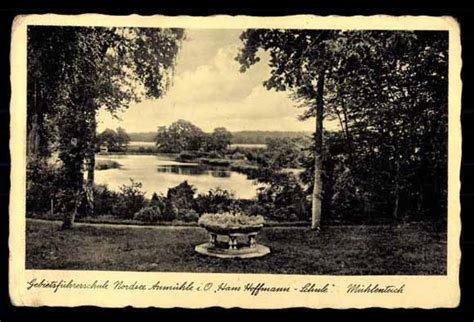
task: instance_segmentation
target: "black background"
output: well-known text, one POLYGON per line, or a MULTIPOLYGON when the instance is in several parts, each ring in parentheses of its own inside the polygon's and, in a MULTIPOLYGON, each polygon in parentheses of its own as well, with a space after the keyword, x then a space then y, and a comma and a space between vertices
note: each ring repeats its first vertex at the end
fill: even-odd
POLYGON ((71 319, 83 320, 90 317, 99 320, 127 321, 131 319, 139 321, 144 320, 165 321, 169 319, 185 319, 200 320, 212 318, 221 320, 250 318, 265 321, 278 318, 284 320, 325 321, 329 318, 354 321, 369 320, 400 321, 404 319, 417 318, 423 321, 441 320, 446 321, 474 321, 473 300, 473 281, 474 269, 472 264, 473 244, 473 206, 474 189, 471 182, 474 177, 474 152, 471 148, 474 131, 473 81, 474 9, 467 6, 468 1, 446 1, 442 3, 424 3, 417 1, 352 1, 351 5, 334 0, 325 2, 315 1, 256 2, 222 0, 218 1, 134 1, 97 1, 64 1, 60 2, 44 1, 21 1, 1 2, 0 8, 0 180, 0 322, 17 320, 34 321, 45 321, 71 319), (329 310, 287 309, 270 311, 214 308, 199 310, 169 309, 105 309, 94 307, 64 308, 24 308, 11 306, 8 292, 8 203, 10 183, 9 129, 10 77, 9 55, 11 23, 15 15, 39 13, 78 14, 83 13, 100 13, 118 15, 138 14, 149 15, 155 14, 172 15, 212 15, 217 14, 267 16, 281 16, 293 14, 338 15, 372 15, 376 14, 409 15, 454 16, 461 26, 463 68, 462 72, 463 86, 462 100, 463 154, 461 174, 462 186, 461 190, 462 220, 463 226, 461 240, 462 259, 460 284, 461 288, 461 302, 458 308, 429 310, 413 309, 391 310, 382 309, 350 310, 329 310))

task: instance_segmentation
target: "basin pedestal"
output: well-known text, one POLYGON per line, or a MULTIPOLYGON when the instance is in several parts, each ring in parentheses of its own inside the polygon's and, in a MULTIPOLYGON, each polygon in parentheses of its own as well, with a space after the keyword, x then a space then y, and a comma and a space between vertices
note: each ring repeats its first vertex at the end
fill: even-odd
POLYGON ((257 226, 250 229, 240 229, 218 230, 207 227, 205 227, 209 235, 209 240, 208 242, 195 247, 195 251, 201 254, 222 258, 251 258, 264 256, 270 253, 270 249, 263 245, 257 244, 256 237, 262 226, 257 226))

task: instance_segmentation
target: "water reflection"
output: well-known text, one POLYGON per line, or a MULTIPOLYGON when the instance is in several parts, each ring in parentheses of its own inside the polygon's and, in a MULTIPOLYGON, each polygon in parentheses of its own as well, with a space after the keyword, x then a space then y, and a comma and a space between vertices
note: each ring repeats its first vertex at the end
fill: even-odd
POLYGON ((227 178, 231 176, 231 172, 227 170, 209 170, 209 174, 210 172, 211 176, 216 177, 223 178, 227 178))
POLYGON ((216 168, 199 165, 185 165, 182 164, 178 165, 161 165, 157 167, 157 171, 163 173, 169 173, 181 175, 191 175, 195 176, 202 175, 209 175, 213 177, 222 178, 227 178, 231 177, 231 172, 224 168, 216 168))
POLYGON ((237 198, 246 199, 252 199, 256 197, 256 190, 262 184, 256 184, 244 174, 230 170, 225 167, 223 167, 175 162, 173 156, 163 155, 98 155, 96 160, 105 161, 116 161, 123 166, 119 168, 95 172, 95 180, 97 184, 107 184, 110 189, 118 191, 122 185, 130 185, 130 178, 143 184, 142 190, 146 193, 147 198, 151 198, 154 192, 166 195, 169 188, 174 187, 186 180, 196 188, 198 193, 207 193, 210 189, 214 189, 218 187, 233 192, 237 198))

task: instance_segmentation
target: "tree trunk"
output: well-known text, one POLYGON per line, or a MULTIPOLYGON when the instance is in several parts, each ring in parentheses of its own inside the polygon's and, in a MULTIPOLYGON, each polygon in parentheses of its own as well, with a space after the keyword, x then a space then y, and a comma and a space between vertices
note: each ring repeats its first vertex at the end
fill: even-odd
POLYGON ((399 161, 396 161, 396 168, 395 187, 395 197, 393 213, 393 217, 396 222, 398 218, 399 207, 400 191, 400 187, 399 182, 400 172, 399 161))
MULTIPOLYGON (((89 151, 94 151, 92 145, 92 127, 95 132, 95 111, 89 101, 77 99, 72 106, 64 107, 62 116, 66 121, 59 123, 59 135, 62 142, 59 156, 63 163, 63 168, 64 174, 62 175, 66 189, 62 192, 61 201, 64 215, 62 228, 67 229, 72 228, 80 205, 84 200, 84 192, 88 200, 86 190, 87 184, 84 179, 83 165, 89 163, 88 156, 90 155, 89 151)), ((88 173, 88 179, 91 174, 92 173, 88 173)))
POLYGON ((88 216, 93 216, 94 214, 94 189, 93 191, 95 172, 94 174, 95 166, 95 157, 94 153, 88 155, 87 160, 87 180, 85 188, 86 199, 87 203, 86 211, 88 216))
POLYGON ((96 125, 95 114, 94 119, 90 121, 92 125, 90 131, 91 141, 89 144, 86 157, 87 169, 87 179, 85 188, 86 202, 87 202, 86 209, 86 213, 89 217, 94 215, 94 193, 95 169, 95 152, 96 130, 96 125))
POLYGON ((349 163, 352 167, 353 157, 353 145, 351 132, 349 128, 348 119, 345 103, 343 97, 342 99, 342 112, 344 119, 344 128, 346 139, 346 144, 348 151, 349 163))
POLYGON ((27 149, 27 160, 30 161, 34 160, 38 157, 40 148, 40 128, 42 125, 42 111, 39 103, 42 99, 39 97, 38 89, 35 81, 34 80, 33 91, 33 100, 30 104, 28 111, 28 115, 31 116, 26 120, 28 120, 27 149))
POLYGON ((69 229, 73 228, 78 208, 81 202, 81 194, 82 196, 80 185, 75 185, 73 182, 70 187, 66 190, 66 195, 64 200, 63 198, 63 203, 66 203, 63 206, 63 212, 64 210, 62 229, 69 229))
POLYGON ((33 160, 37 157, 38 153, 39 139, 39 129, 38 116, 39 115, 35 114, 31 117, 31 121, 30 127, 28 132, 27 145, 27 156, 29 161, 33 160))
POLYGON ((316 97, 316 116, 315 139, 315 164, 314 183, 312 195, 312 218, 311 229, 319 230, 320 226, 322 209, 322 163, 323 159, 322 155, 323 149, 323 119, 324 103, 323 99, 325 70, 321 69, 318 77, 316 97))
POLYGON ((417 199, 416 216, 417 219, 420 219, 424 217, 424 214, 422 214, 423 210, 424 196, 424 189, 423 184, 420 184, 419 187, 419 194, 417 199))
POLYGON ((75 219, 77 212, 77 208, 76 206, 73 210, 65 213, 63 219, 62 229, 70 229, 73 227, 75 219))

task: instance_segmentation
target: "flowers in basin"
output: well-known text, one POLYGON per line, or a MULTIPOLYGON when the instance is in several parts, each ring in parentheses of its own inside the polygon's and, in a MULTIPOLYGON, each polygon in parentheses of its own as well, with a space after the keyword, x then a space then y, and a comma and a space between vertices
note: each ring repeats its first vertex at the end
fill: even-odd
POLYGON ((263 217, 259 215, 255 216, 250 216, 243 213, 233 213, 227 212, 225 213, 212 213, 204 214, 200 217, 199 221, 199 225, 206 227, 213 227, 221 229, 234 229, 256 227, 262 227, 265 221, 263 217))

